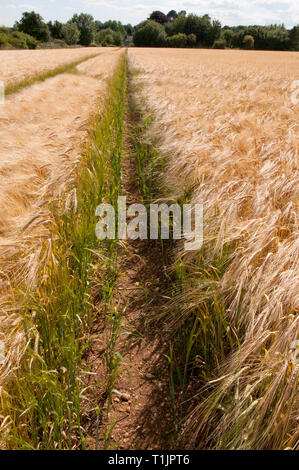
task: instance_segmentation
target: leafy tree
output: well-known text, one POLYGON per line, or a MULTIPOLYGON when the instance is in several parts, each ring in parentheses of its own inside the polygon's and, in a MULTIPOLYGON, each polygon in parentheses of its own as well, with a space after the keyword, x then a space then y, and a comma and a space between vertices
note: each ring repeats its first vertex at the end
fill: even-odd
POLYGON ((231 44, 233 48, 238 48, 242 47, 242 42, 244 37, 244 33, 241 31, 239 32, 235 32, 232 38, 231 44))
POLYGON ((210 33, 209 35, 209 39, 206 41, 207 45, 210 45, 220 38, 221 34, 221 25, 220 21, 216 20, 213 20, 211 27, 210 33))
POLYGON ((95 28, 94 19, 92 15, 81 13, 80 15, 76 14, 72 17, 71 21, 72 23, 76 23, 80 33, 79 43, 85 46, 89 46, 93 40, 94 36, 95 28))
MULTIPOLYGON (((185 33, 186 20, 186 16, 182 15, 178 15, 178 16, 171 25, 173 30, 173 33, 185 33)), ((166 29, 167 27, 169 25, 166 25, 166 29)), ((192 33, 188 33, 186 34, 190 34, 192 33)))
POLYGON ((149 20, 145 20, 135 26, 134 29, 134 31, 136 31, 142 28, 147 24, 149 20))
POLYGON ((107 28, 96 33, 96 43, 108 46, 109 45, 121 46, 123 43, 123 34, 119 31, 114 31, 110 28, 107 28))
POLYGON ((131 36, 133 35, 134 29, 132 25, 130 24, 128 24, 124 26, 127 34, 131 36))
POLYGON ((201 36, 201 31, 203 28, 202 22, 199 16, 198 16, 194 14, 190 14, 185 18, 184 27, 184 32, 187 34, 194 34, 196 35, 198 40, 199 40, 199 36, 201 36))
POLYGON ((245 48, 245 49, 249 50, 254 49, 254 40, 253 36, 249 35, 245 35, 243 39, 243 44, 245 48))
POLYGON ((45 42, 49 41, 50 37, 50 32, 48 27, 45 23, 40 15, 33 11, 31 12, 24 12, 20 21, 15 23, 15 28, 19 31, 23 32, 32 36, 37 40, 45 42))
POLYGON ((199 43, 205 46, 212 46, 215 40, 219 38, 221 31, 221 25, 219 21, 215 21, 211 22, 211 18, 207 15, 203 15, 202 17, 198 17, 198 31, 197 35, 199 43))
POLYGON ((63 35, 62 28, 63 30, 63 25, 61 22, 57 21, 56 20, 53 24, 50 20, 47 25, 48 25, 52 38, 57 39, 63 39, 63 35))
POLYGON ((119 32, 124 36, 126 34, 126 30, 125 28, 120 21, 110 20, 109 20, 102 24, 102 25, 100 29, 97 30, 106 29, 111 29, 112 31, 119 32))
POLYGON ((166 23, 165 26, 165 31, 167 35, 167 36, 171 36, 175 34, 176 32, 174 26, 174 22, 171 21, 171 22, 166 23))
POLYGON ((102 22, 98 20, 95 20, 94 25, 95 30, 96 32, 101 30, 104 29, 105 29, 102 22))
POLYGON ((162 25, 152 20, 148 20, 145 24, 142 24, 142 26, 137 28, 133 35, 133 39, 135 46, 154 47, 164 46, 166 39, 166 34, 164 29, 162 25))
POLYGON ((274 50, 286 50, 290 49, 290 38, 289 33, 284 27, 280 26, 276 26, 268 29, 266 35, 267 49, 274 50))
POLYGON ((196 45, 197 39, 196 35, 192 33, 187 36, 187 43, 189 47, 194 47, 196 45))
POLYGON ((108 29, 103 29, 96 33, 95 37, 96 41, 96 43, 101 44, 105 42, 107 43, 105 44, 112 44, 113 42, 113 30, 110 28, 106 28, 108 29))
POLYGON ((152 12, 149 18, 149 20, 155 21, 158 23, 162 24, 162 25, 166 24, 169 20, 167 16, 163 13, 160 11, 155 11, 153 12, 152 12))
POLYGON ((108 46, 112 46, 113 44, 113 34, 107 34, 104 39, 102 43, 103 48, 104 47, 108 46))
POLYGON ((102 42, 102 46, 105 47, 114 45, 113 44, 113 38, 112 34, 110 35, 109 35, 105 37, 105 41, 102 42))
POLYGON ((222 33, 222 35, 226 42, 228 47, 231 47, 232 43, 233 35, 234 37, 234 32, 230 29, 224 29, 222 33))
POLYGON ((215 21, 211 22, 209 15, 199 16, 194 14, 186 15, 180 15, 174 20, 173 25, 173 33, 185 33, 188 37, 188 35, 192 34, 196 36, 196 42, 201 44, 205 46, 212 46, 215 40, 219 38, 221 33, 221 25, 219 21, 215 21))
POLYGON ((267 42, 268 44, 267 35, 267 30, 265 27, 255 26, 248 26, 250 27, 245 27, 242 31, 243 36, 242 39, 241 43, 238 47, 242 47, 245 36, 248 35, 252 36, 254 39, 254 44, 256 49, 267 49, 267 42))
POLYGON ((171 12, 170 10, 166 16, 167 16, 167 17, 170 21, 174 21, 178 16, 178 14, 175 10, 171 10, 171 12))
POLYGON ((187 43, 187 38, 186 34, 182 33, 178 33, 178 34, 173 36, 167 37, 166 42, 167 47, 182 48, 186 47, 187 43))
POLYGON ((178 14, 178 16, 186 16, 187 14, 188 13, 184 10, 181 10, 178 14))
POLYGON ((122 46, 123 42, 124 36, 120 31, 114 31, 113 34, 113 45, 118 46, 122 46))
POLYGON ((80 38, 80 31, 76 23, 74 22, 69 22, 62 27, 62 31, 63 37, 67 44, 72 45, 77 44, 80 38))
POLYGON ((289 33, 290 41, 290 45, 292 50, 299 51, 299 25, 297 25, 292 28, 289 33))

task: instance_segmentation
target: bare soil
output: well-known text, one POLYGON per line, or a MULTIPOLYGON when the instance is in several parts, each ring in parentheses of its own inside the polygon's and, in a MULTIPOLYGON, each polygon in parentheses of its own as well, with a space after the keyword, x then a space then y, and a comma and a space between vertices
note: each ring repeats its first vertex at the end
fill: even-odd
MULTIPOLYGON (((115 383, 112 405, 107 419, 106 414, 108 398, 107 393, 103 393, 106 380, 105 352, 109 331, 102 318, 96 317, 94 322, 92 335, 93 341, 86 358, 86 363, 90 371, 86 383, 89 388, 86 394, 89 401, 85 414, 84 427, 88 430, 87 449, 105 449, 103 434, 108 423, 114 423, 109 449, 137 449, 146 450, 171 449, 174 445, 174 420, 169 388, 169 369, 167 355, 169 351, 169 343, 165 329, 161 323, 155 320, 165 307, 167 291, 169 290, 169 277, 164 266, 161 241, 136 241, 127 241, 125 246, 119 249, 119 276, 113 303, 118 310, 126 309, 122 321, 122 331, 116 343, 115 351, 122 355, 121 372, 115 383), (104 410, 97 419, 95 411, 88 411, 97 406, 104 410), (98 431, 98 441, 96 437, 98 431)), ((127 162, 123 162, 125 192, 128 204, 140 202, 137 183, 138 179, 135 168, 134 156, 130 150, 127 162)))

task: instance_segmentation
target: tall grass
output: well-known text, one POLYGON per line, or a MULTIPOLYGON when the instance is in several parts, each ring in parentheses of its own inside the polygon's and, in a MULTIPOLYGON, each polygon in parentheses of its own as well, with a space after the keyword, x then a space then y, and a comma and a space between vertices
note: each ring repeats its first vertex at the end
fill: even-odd
POLYGON ((50 237, 43 245, 40 257, 46 256, 47 261, 36 288, 29 294, 24 291, 21 312, 26 335, 27 347, 19 368, 7 385, 2 405, 2 413, 5 417, 3 429, 7 448, 20 449, 70 449, 76 447, 85 448, 84 432, 80 419, 80 408, 84 387, 81 373, 82 355, 88 344, 88 331, 94 314, 91 294, 96 246, 95 231, 95 210, 98 204, 105 200, 113 199, 119 182, 120 166, 119 162, 122 142, 122 124, 124 112, 125 74, 125 63, 123 58, 109 86, 109 95, 104 104, 103 112, 93 120, 83 154, 75 174, 73 187, 68 189, 68 197, 56 200, 51 206, 50 237))

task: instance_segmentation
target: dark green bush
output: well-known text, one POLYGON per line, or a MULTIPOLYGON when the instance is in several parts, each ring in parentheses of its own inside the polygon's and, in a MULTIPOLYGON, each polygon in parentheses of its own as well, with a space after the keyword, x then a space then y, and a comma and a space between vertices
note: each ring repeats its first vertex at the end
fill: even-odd
POLYGON ((113 36, 112 34, 108 34, 107 36, 106 34, 104 41, 102 42, 102 46, 106 47, 107 46, 112 46, 113 44, 113 36))
POLYGON ((27 44, 26 38, 25 38, 23 33, 17 31, 13 31, 8 37, 8 41, 14 48, 23 49, 27 49, 29 48, 27 44))
POLYGON ((179 48, 183 48, 186 47, 187 43, 187 35, 183 33, 179 33, 177 34, 166 38, 166 45, 169 47, 179 48))
POLYGON ((166 43, 166 34, 164 29, 162 25, 154 21, 150 20, 143 23, 141 27, 137 27, 136 31, 134 32, 133 39, 135 46, 140 47, 163 47, 166 43))
POLYGON ((253 36, 249 35, 246 35, 243 40, 243 44, 245 48, 245 49, 250 50, 254 49, 254 40, 253 36))
POLYGON ((225 49, 227 45, 226 41, 224 39, 221 39, 214 41, 214 43, 212 47, 214 48, 212 49, 225 49))
POLYGON ((122 46, 123 42, 123 34, 121 32, 115 31, 113 34, 113 44, 116 46, 122 46))
POLYGON ((291 49, 295 51, 299 51, 299 25, 298 25, 296 26, 295 26, 291 29, 289 34, 290 40, 291 49))
POLYGON ((189 47, 193 47, 195 46, 197 42, 197 38, 195 34, 192 33, 187 36, 187 43, 189 47))
POLYGON ((29 49, 25 40, 13 37, 9 37, 9 41, 8 39, 9 44, 13 46, 14 48, 19 49, 29 49))
POLYGON ((95 38, 95 42, 104 46, 114 45, 117 46, 121 46, 123 43, 124 34, 120 31, 115 31, 110 28, 106 28, 101 30, 97 32, 95 38))
POLYGON ((5 45, 9 44, 8 43, 8 39, 7 35, 3 32, 0 31, 0 46, 5 45))
POLYGON ((4 26, 0 26, 0 33, 5 33, 7 36, 10 32, 10 28, 4 26))
POLYGON ((108 36, 112 37, 113 33, 113 31, 111 28, 107 28, 99 31, 95 34, 95 37, 96 43, 101 44, 105 41, 106 36, 108 36))
POLYGON ((54 39, 54 41, 53 41, 56 47, 63 48, 67 47, 67 43, 62 39, 54 39))
POLYGON ((37 45, 38 45, 38 41, 33 37, 27 34, 23 33, 23 36, 26 41, 27 45, 29 49, 36 49, 37 45))
POLYGON ((230 29, 224 29, 222 33, 223 38, 226 42, 228 47, 231 47, 234 34, 234 32, 230 29))
POLYGON ((8 43, 11 44, 14 48, 23 49, 36 49, 38 42, 36 39, 29 35, 21 32, 19 31, 12 31, 7 37, 8 43))

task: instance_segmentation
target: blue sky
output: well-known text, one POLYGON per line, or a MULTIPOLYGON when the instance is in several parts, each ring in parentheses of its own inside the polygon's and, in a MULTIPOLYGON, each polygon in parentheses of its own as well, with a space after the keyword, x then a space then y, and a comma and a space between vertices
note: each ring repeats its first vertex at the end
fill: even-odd
POLYGON ((0 0, 0 25, 12 26, 21 16, 22 12, 34 10, 40 13, 46 21, 57 19, 64 22, 68 20, 75 13, 85 12, 93 15, 95 19, 103 21, 110 19, 120 20, 124 23, 130 23, 134 25, 147 18, 151 11, 160 10, 166 13, 172 9, 203 14, 207 13, 213 18, 217 18, 224 24, 232 25, 245 24, 259 24, 284 23, 288 28, 299 23, 299 0, 213 0, 209 2, 202 0, 177 1, 173 0, 156 0, 152 1, 146 0, 30 0, 26 4, 26 0, 0 0))

